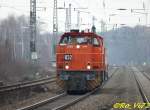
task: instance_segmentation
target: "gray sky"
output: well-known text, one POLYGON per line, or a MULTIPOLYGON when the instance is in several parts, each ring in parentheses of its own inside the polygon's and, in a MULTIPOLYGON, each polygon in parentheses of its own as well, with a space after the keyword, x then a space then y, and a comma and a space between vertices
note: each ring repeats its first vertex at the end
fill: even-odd
MULTIPOLYGON (((83 28, 81 29, 90 28, 92 24, 92 16, 95 16, 97 19, 96 23, 97 30, 100 30, 100 21, 103 20, 108 24, 108 29, 111 29, 112 27, 111 23, 112 24, 126 24, 129 26, 134 26, 138 24, 145 25, 145 15, 143 14, 133 13, 132 14, 130 9, 142 9, 143 7, 143 1, 145 4, 146 9, 149 9, 150 5, 149 0, 58 0, 58 7, 63 7, 65 1, 65 6, 68 7, 69 3, 71 3, 73 8, 83 7, 87 7, 89 9, 85 9, 81 11, 86 11, 90 12, 90 14, 84 13, 81 14, 80 20, 82 24, 87 24, 80 27, 83 28), (119 8, 125 8, 130 10, 123 11, 115 10, 119 8), (116 14, 115 16, 111 16, 109 22, 109 15, 111 15, 112 14, 116 14), (105 10, 104 7, 104 3, 105 5, 105 10), (140 17, 140 21, 139 23, 139 19, 140 17)), ((0 19, 4 19, 5 18, 9 15, 14 14, 12 15, 18 16, 23 14, 27 16, 29 16, 29 6, 30 0, 0 0, 0 10, 1 14, 0 19)), ((43 31, 52 31, 53 11, 53 0, 37 0, 37 7, 46 7, 46 10, 39 8, 37 8, 37 19, 40 19, 43 23, 42 22, 43 31)), ((59 25, 59 31, 64 31, 65 23, 65 10, 60 10, 58 11, 59 19, 58 17, 59 25)), ((74 29, 77 19, 77 12, 76 12, 72 10, 72 26, 74 29)), ((139 12, 143 12, 145 11, 134 10, 139 12)), ((148 25, 150 21, 148 19, 148 25)))

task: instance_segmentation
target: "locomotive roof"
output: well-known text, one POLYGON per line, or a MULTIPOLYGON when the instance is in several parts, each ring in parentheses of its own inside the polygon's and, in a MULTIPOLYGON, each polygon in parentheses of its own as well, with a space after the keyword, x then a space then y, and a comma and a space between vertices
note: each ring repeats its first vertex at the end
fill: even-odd
POLYGON ((102 37, 92 32, 67 32, 63 34, 63 36, 66 35, 79 36, 84 36, 82 37, 86 36, 90 36, 93 37, 93 35, 99 37, 100 39, 104 39, 102 37))

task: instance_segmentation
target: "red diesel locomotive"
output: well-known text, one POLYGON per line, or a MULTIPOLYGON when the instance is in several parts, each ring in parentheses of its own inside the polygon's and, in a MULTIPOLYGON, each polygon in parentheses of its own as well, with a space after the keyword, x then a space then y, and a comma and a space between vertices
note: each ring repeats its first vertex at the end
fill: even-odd
POLYGON ((77 30, 73 30, 70 32, 64 33, 61 37, 60 41, 56 48, 56 53, 57 81, 58 85, 60 86, 67 91, 88 91, 93 89, 101 85, 104 80, 107 80, 108 76, 107 69, 106 60, 105 49, 103 41, 103 38, 92 32, 80 32, 77 30))

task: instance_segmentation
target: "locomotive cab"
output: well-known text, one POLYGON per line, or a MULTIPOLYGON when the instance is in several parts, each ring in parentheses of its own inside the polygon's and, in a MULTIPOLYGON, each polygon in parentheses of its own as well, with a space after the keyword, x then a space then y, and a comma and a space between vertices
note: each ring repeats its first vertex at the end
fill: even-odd
POLYGON ((102 84, 102 82, 105 78, 104 77, 106 73, 105 70, 106 70, 105 57, 105 49, 103 45, 103 38, 99 36, 94 33, 74 32, 70 32, 63 35, 62 35, 61 39, 58 45, 57 46, 57 51, 56 55, 57 59, 57 81, 59 85, 68 91, 80 91, 91 90, 102 84))

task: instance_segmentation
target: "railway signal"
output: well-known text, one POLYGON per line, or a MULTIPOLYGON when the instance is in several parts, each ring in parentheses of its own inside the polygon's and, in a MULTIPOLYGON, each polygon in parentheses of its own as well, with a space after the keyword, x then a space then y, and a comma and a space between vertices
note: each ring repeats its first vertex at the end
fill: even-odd
POLYGON ((33 61, 37 60, 36 44, 36 0, 30 0, 30 39, 31 37, 30 42, 30 46, 31 60, 33 60, 33 61))
POLYGON ((52 62, 55 58, 55 57, 56 49, 55 51, 56 45, 56 40, 58 32, 58 18, 57 5, 57 0, 54 0, 53 14, 53 34, 51 44, 52 42, 52 62))

